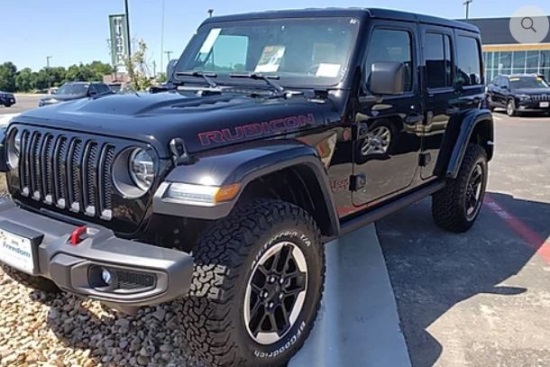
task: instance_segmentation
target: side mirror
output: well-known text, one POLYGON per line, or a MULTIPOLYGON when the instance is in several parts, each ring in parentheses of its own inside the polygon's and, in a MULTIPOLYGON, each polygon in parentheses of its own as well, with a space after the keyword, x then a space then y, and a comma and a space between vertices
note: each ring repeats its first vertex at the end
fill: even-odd
POLYGON ((170 80, 171 76, 176 65, 178 61, 177 59, 172 59, 174 60, 170 60, 167 66, 166 72, 166 76, 167 80, 170 80))
POLYGON ((372 94, 377 95, 398 95, 404 93, 405 73, 405 66, 403 63, 395 62, 379 62, 372 65, 369 83, 369 89, 372 94))

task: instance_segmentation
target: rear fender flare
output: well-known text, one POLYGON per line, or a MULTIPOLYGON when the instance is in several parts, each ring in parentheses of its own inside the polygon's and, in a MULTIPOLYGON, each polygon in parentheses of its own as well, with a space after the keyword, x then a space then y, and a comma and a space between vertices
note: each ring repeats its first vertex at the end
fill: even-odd
POLYGON ((460 168, 468 146, 473 137, 474 132, 478 129, 483 128, 483 130, 479 130, 483 135, 483 141, 480 142, 487 152, 488 158, 491 161, 493 154, 494 133, 493 118, 491 112, 487 110, 472 109, 452 116, 449 122, 449 126, 443 144, 444 149, 437 164, 436 171, 448 178, 453 179, 457 177, 460 168))

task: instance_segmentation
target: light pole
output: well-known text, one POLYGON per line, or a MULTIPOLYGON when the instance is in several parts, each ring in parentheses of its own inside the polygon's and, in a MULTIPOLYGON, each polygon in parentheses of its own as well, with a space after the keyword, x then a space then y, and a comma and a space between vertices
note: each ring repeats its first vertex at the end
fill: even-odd
POLYGON ((465 5, 466 9, 466 20, 470 19, 469 18, 469 10, 470 2, 471 4, 473 0, 465 0, 463 4, 465 5))
POLYGON ((167 56, 167 63, 171 62, 170 61, 170 57, 172 53, 172 51, 165 51, 165 53, 167 56))
POLYGON ((162 10, 161 29, 161 53, 160 58, 161 56, 160 65, 160 69, 162 73, 163 67, 164 47, 164 35, 165 25, 164 27, 165 19, 165 0, 163 0, 162 6, 162 10))
POLYGON ((52 88, 51 87, 51 77, 49 72, 50 66, 50 58, 51 60, 52 56, 47 56, 46 59, 47 68, 46 72, 48 80, 48 89, 52 88))

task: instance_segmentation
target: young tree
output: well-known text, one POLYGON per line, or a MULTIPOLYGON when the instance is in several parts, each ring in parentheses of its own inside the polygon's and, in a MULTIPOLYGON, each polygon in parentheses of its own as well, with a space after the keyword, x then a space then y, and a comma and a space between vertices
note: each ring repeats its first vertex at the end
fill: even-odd
POLYGON ((16 88, 16 81, 17 67, 11 62, 6 62, 0 66, 0 90, 11 92, 15 92, 16 88))
POLYGON ((138 49, 134 52, 130 58, 126 58, 125 63, 126 68, 130 81, 131 87, 136 91, 144 91, 154 85, 154 78, 150 74, 150 68, 148 64, 146 56, 147 54, 147 44, 142 40, 138 40, 138 49))

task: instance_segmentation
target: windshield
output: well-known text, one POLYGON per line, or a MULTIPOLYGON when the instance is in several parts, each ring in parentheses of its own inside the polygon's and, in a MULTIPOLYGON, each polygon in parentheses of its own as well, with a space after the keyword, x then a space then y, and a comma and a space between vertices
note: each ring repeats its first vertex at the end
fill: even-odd
POLYGON ((55 94, 62 95, 67 95, 86 94, 86 93, 88 89, 88 85, 86 84, 65 84, 59 88, 55 94))
POLYGON ((510 84, 512 89, 518 89, 539 88, 549 88, 548 84, 540 77, 514 77, 510 79, 510 84))
MULTIPOLYGON (((318 18, 316 19, 284 19, 234 22, 226 24, 210 25, 200 29, 189 45, 175 68, 175 72, 198 71, 216 73, 218 77, 217 84, 225 81, 251 83, 248 81, 229 79, 229 73, 261 73, 267 75, 276 75, 280 77, 279 84, 290 85, 333 85, 339 83, 347 71, 349 61, 360 23, 354 18, 318 18)), ((205 82, 195 78, 195 80, 185 79, 189 82, 205 82)), ((186 77, 176 76, 177 80, 186 77)))

